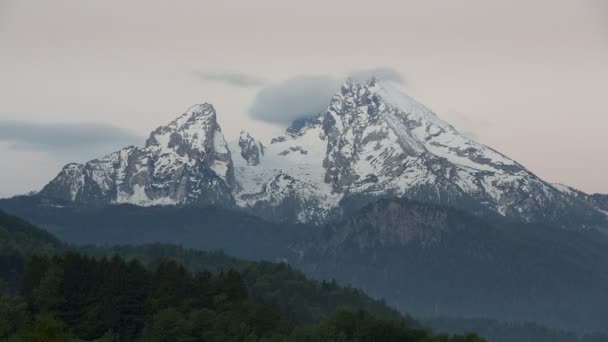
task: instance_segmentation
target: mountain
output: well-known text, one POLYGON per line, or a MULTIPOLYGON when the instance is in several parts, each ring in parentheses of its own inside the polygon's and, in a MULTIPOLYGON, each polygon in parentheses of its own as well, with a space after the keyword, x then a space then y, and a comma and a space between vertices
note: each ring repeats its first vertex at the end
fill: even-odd
POLYGON ((221 249, 243 258, 286 261, 318 279, 336 278, 342 284, 351 284, 408 312, 521 321, 528 320, 579 331, 605 330, 608 304, 608 237, 593 228, 607 231, 608 195, 589 195, 567 186, 545 182, 517 162, 459 133, 428 109, 401 92, 390 82, 372 80, 359 83, 345 83, 323 113, 293 123, 283 134, 266 143, 243 131, 236 141, 227 143, 216 120, 216 111, 210 104, 196 105, 170 123, 152 132, 144 147, 130 147, 84 164, 69 164, 39 193, 0 200, 0 208, 26 218, 66 241, 78 244, 98 244, 166 242, 207 250, 221 249))
POLYGON ((236 142, 227 144, 216 119, 216 111, 210 104, 196 105, 170 123, 152 132, 144 147, 129 147, 84 164, 69 164, 35 196, 80 206, 129 203, 142 206, 161 205, 213 205, 242 210, 276 222, 298 222, 319 225, 344 218, 357 209, 380 198, 403 197, 457 207, 481 214, 493 213, 526 221, 542 221, 569 228, 604 228, 608 226, 607 214, 598 208, 599 202, 573 196, 565 187, 547 183, 518 163, 502 154, 463 135, 427 108, 402 92, 392 82, 373 80, 359 83, 346 82, 332 99, 326 111, 310 118, 296 121, 281 135, 264 144, 245 131, 236 142))
POLYGON ((131 146, 85 164, 67 164, 58 176, 40 191, 39 196, 86 205, 131 203, 144 206, 189 203, 228 205, 232 202, 231 192, 235 185, 231 154, 216 119, 216 112, 210 104, 194 106, 166 126, 160 127, 151 133, 143 148, 131 146))
POLYGON ((320 228, 314 237, 295 248, 300 258, 292 262, 310 275, 320 278, 332 277, 341 283, 354 285, 374 296, 384 298, 393 305, 419 316, 488 317, 505 321, 529 321, 580 332, 596 330, 606 332, 608 312, 608 236, 596 231, 580 232, 554 228, 543 224, 514 222, 500 217, 482 219, 459 210, 401 199, 381 200, 367 206, 345 221, 320 228))

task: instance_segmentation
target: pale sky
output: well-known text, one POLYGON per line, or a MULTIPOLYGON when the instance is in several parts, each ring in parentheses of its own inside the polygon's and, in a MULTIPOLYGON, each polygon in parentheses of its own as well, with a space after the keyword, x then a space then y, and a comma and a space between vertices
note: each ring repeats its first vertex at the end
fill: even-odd
MULTIPOLYGON (((314 108, 331 83, 346 75, 372 69, 386 71, 388 75, 402 77, 406 91, 457 128, 514 159, 548 181, 563 183, 588 192, 608 192, 608 104, 608 0, 580 0, 338 1, 264 1, 39 0, 0 0, 0 197, 41 189, 67 162, 92 160, 125 145, 143 142, 150 130, 171 120, 195 103, 210 102, 217 108, 218 120, 228 139, 235 138, 243 128, 263 141, 280 132, 287 121, 265 117, 259 110, 266 111, 271 102, 259 103, 267 95, 284 96, 274 90, 303 89, 302 98, 314 108)), ((279 116, 284 107, 273 107, 279 116)))

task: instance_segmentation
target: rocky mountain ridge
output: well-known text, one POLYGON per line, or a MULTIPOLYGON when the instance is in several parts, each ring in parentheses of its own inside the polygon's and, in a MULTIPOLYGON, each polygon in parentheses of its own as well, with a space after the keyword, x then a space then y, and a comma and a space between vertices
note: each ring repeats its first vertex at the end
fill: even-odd
POLYGON ((526 221, 547 221, 561 226, 583 228, 608 226, 607 214, 597 199, 544 181, 512 159, 463 135, 427 108, 399 90, 394 83, 374 79, 358 83, 346 82, 332 99, 326 110, 310 118, 297 121, 281 135, 265 145, 244 131, 236 142, 227 144, 217 122, 215 109, 210 104, 196 105, 167 125, 152 132, 144 147, 130 147, 84 164, 68 164, 37 196, 58 199, 80 205, 130 203, 140 205, 214 205, 240 209, 273 221, 320 224, 341 219, 365 205, 382 198, 403 197, 461 208, 476 213, 493 213, 526 221))
POLYGON ((402 199, 386 199, 367 205, 343 221, 329 224, 314 231, 309 240, 299 243, 294 249, 298 256, 293 262, 298 268, 321 279, 332 278, 341 283, 350 284, 387 301, 400 309, 424 316, 490 317, 507 321, 533 321, 577 331, 605 330, 608 298, 606 290, 608 257, 608 235, 593 231, 582 232, 560 229, 541 223, 523 223, 499 217, 481 218, 460 210, 402 199))
POLYGON ((58 176, 40 191, 39 195, 84 205, 129 203, 140 205, 169 205, 193 202, 212 204, 228 205, 233 201, 230 194, 235 184, 232 157, 217 121, 214 108, 210 104, 194 105, 186 112, 167 125, 160 127, 150 134, 143 148, 130 146, 101 158, 90 161, 84 164, 67 164, 58 176))

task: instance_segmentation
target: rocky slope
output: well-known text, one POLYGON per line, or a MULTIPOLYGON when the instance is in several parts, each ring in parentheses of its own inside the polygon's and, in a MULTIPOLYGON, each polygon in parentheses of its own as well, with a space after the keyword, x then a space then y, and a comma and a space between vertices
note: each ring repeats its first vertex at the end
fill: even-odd
POLYGON ((216 119, 216 112, 210 104, 194 106, 166 126, 160 127, 151 133, 144 147, 128 147, 99 159, 90 161, 85 164, 70 164, 65 166, 58 176, 42 189, 38 195, 86 205, 130 203, 140 205, 166 205, 182 203, 195 203, 229 205, 233 202, 231 192, 235 185, 231 154, 216 119))
POLYGON ((553 228, 544 224, 515 222, 499 217, 482 219, 459 210, 400 199, 387 199, 368 205, 344 221, 319 228, 308 241, 300 243, 295 250, 299 256, 292 263, 310 275, 321 278, 332 278, 343 284, 350 284, 378 297, 383 298, 400 309, 422 316, 487 317, 508 321, 532 321, 576 331, 606 330, 608 313, 608 249, 608 236, 595 231, 579 232, 553 228))
POLYGON ((215 111, 210 104, 197 105, 169 124, 154 131, 143 148, 130 147, 82 165, 70 164, 37 195, 85 205, 92 204, 132 203, 140 205, 195 204, 212 204, 241 209, 274 221, 320 224, 345 217, 353 211, 380 198, 404 197, 458 207, 477 213, 494 213, 527 221, 548 221, 566 227, 586 228, 607 226, 607 214, 599 209, 598 202, 574 195, 564 187, 553 185, 542 180, 515 161, 461 134, 423 105, 399 91, 391 82, 372 80, 359 83, 345 83, 333 98, 325 111, 309 119, 297 121, 281 135, 264 145, 245 131, 229 148, 217 123, 215 111))

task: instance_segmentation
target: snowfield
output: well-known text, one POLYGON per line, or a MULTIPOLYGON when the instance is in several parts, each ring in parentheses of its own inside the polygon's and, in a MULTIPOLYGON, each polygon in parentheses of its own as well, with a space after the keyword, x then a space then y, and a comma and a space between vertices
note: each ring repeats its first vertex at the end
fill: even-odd
POLYGON ((144 147, 129 147, 83 165, 69 164, 38 195, 80 203, 129 203, 139 205, 211 204, 239 208, 272 220, 320 224, 347 214, 349 210, 384 197, 403 196, 460 207, 472 203, 499 214, 529 220, 549 215, 556 217, 575 206, 591 215, 600 211, 588 204, 587 195, 563 185, 547 183, 510 158, 460 133, 425 106, 403 93, 394 83, 372 79, 365 82, 344 84, 330 101, 326 110, 287 129, 284 134, 267 142, 259 141, 246 132, 241 133, 238 141, 227 143, 217 122, 215 109, 209 104, 195 105, 176 119, 152 132, 144 147))

